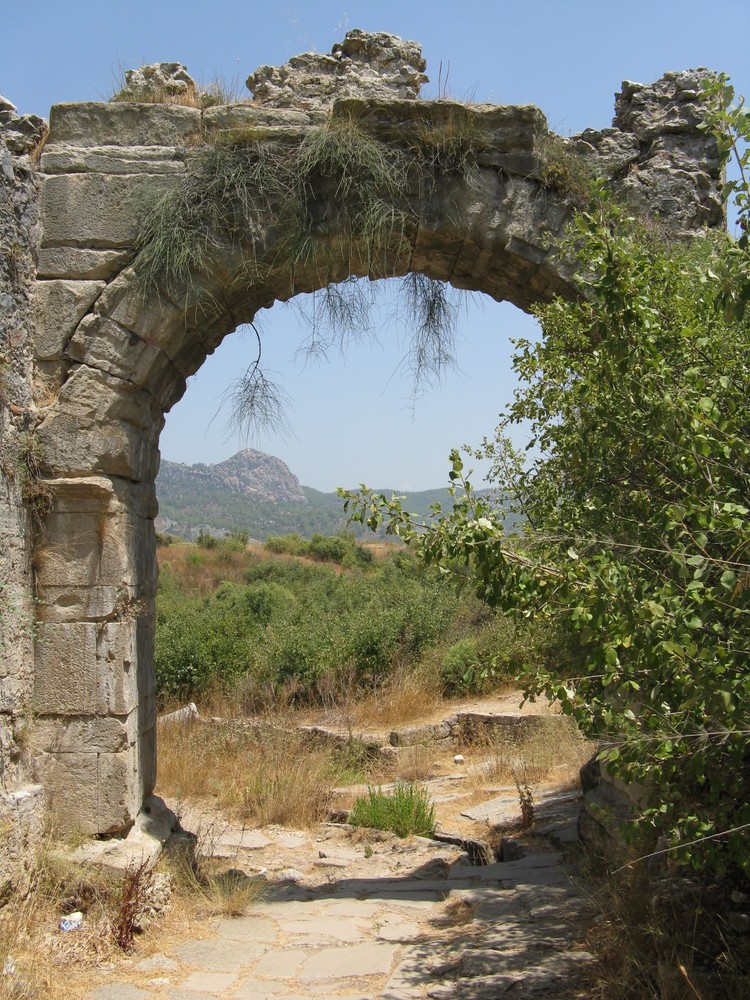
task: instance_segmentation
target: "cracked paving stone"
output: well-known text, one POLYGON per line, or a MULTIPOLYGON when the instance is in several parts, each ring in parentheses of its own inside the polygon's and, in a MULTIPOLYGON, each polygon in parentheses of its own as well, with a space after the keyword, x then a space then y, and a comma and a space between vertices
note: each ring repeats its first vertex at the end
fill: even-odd
POLYGON ((191 973, 182 985, 186 990, 201 993, 214 995, 222 992, 235 985, 238 977, 235 973, 208 971, 202 971, 191 973))
POLYGON ((381 975, 389 972, 397 950, 397 946, 379 942, 368 942, 363 944, 348 947, 323 949, 307 958, 300 969, 299 978, 306 981, 315 980, 331 980, 372 975, 381 975))
POLYGON ((189 965, 200 967, 207 971, 216 972, 237 972, 259 958, 267 951, 267 947, 261 943, 239 942, 235 940, 221 938, 216 940, 208 940, 185 942, 175 948, 175 953, 180 960, 189 965))

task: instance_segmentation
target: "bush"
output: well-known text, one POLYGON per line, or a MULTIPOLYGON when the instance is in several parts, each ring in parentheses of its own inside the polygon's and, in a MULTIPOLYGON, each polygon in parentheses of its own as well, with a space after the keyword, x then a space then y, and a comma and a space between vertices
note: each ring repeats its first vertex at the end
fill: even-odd
POLYGON ((472 637, 459 640, 446 651, 441 666, 441 681, 444 693, 449 695, 470 693, 474 694, 485 690, 487 681, 491 679, 493 669, 481 661, 477 639, 472 637))
POLYGON ((283 536, 268 536, 264 544, 265 549, 270 552, 276 554, 300 555, 305 545, 304 541, 300 535, 296 533, 291 533, 283 536))
MULTIPOLYGON (((226 690, 241 690, 244 707, 266 706, 272 696, 301 704, 338 702, 356 692, 380 690, 396 670, 409 669, 426 650, 443 641, 461 606, 460 600, 426 573, 419 579, 389 563, 376 565, 370 572, 336 573, 329 565, 305 563, 293 558, 243 562, 247 557, 235 555, 231 581, 225 579, 205 601, 186 595, 176 568, 164 568, 159 592, 155 664, 160 695, 196 698, 215 685, 226 690)), ((186 564, 206 564, 208 586, 222 558, 223 540, 212 553, 190 548, 184 557, 186 564)), ((336 543, 354 553, 359 547, 348 539, 335 538, 336 543)), ((319 552, 332 551, 323 535, 316 542, 319 552)))
POLYGON ((207 549, 213 549, 217 547, 218 539, 209 532, 204 529, 201 529, 196 540, 196 543, 199 547, 207 549))
POLYGON ((400 837, 406 837, 413 834, 430 837, 434 834, 436 823, 434 808, 425 789, 419 786, 399 781, 391 794, 385 793, 381 789, 369 788, 366 796, 356 798, 349 819, 350 824, 356 826, 391 831, 400 837))

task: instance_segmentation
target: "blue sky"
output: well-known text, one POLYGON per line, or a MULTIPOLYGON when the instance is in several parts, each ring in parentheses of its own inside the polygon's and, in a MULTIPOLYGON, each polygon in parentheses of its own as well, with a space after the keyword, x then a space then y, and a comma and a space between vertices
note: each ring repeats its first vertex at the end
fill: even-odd
MULTIPOLYGON (((245 78, 261 64, 279 64, 301 51, 328 51, 350 28, 389 32, 421 42, 431 80, 422 95, 436 97, 439 76, 453 97, 476 101, 538 104, 561 135, 610 124, 615 93, 624 79, 651 82, 668 70, 705 66, 730 73, 738 92, 750 95, 747 42, 750 37, 750 0, 629 0, 584 0, 380 2, 210 0, 26 0, 16 3, 3 3, 0 91, 22 111, 46 116, 53 102, 107 99, 123 69, 165 60, 183 62, 195 78, 207 81, 219 76, 243 86, 245 78)), ((294 305, 277 305, 261 318, 265 358, 292 399, 288 436, 262 436, 250 443, 282 458, 304 484, 327 490, 360 482, 403 489, 425 489, 445 483, 451 446, 478 442, 495 427, 497 415, 512 395, 511 337, 536 335, 534 323, 513 307, 478 296, 466 304, 460 321, 458 371, 415 400, 403 365, 404 333, 394 326, 378 330, 378 340, 322 365, 307 365, 295 354, 307 331, 294 305)), ((247 361, 253 340, 240 332, 230 336, 192 381, 183 400, 169 414, 161 442, 163 457, 178 461, 220 461, 245 443, 226 434, 226 411, 219 410, 223 393, 247 361)), ((387 290, 383 313, 390 312, 387 290)))

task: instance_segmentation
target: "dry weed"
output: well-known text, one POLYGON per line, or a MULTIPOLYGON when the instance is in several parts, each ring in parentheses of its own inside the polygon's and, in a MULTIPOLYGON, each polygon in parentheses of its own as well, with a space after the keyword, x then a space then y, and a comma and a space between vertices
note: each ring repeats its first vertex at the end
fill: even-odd
POLYGON ((273 723, 246 724, 199 722, 165 723, 159 728, 159 789, 161 794, 179 798, 214 796, 218 806, 258 825, 277 823, 309 828, 327 815, 340 767, 332 749, 324 747, 311 749, 306 734, 286 730, 273 723))
POLYGON ((420 719, 437 711, 443 703, 436 678, 427 672, 411 669, 405 666, 395 670, 388 682, 376 692, 357 700, 356 704, 350 705, 349 712, 354 724, 361 727, 374 726, 385 726, 394 727, 420 719))
MULTIPOLYGON (((265 880, 261 877, 249 875, 237 867, 228 867, 225 861, 206 857, 198 864, 192 842, 173 844, 163 858, 163 865, 172 878, 175 892, 183 907, 200 919, 217 916, 236 917, 243 916, 251 905, 262 899, 265 889, 265 880)), ((197 835, 197 843, 212 840, 212 830, 203 828, 197 835)), ((205 844, 201 854, 210 854, 210 844, 205 844)))
POLYGON ((472 922, 476 912, 477 904, 463 898, 456 898, 447 900, 440 915, 431 921, 433 925, 442 928, 464 926, 472 922))
POLYGON ((470 770, 469 780, 476 788, 483 789, 497 786, 541 784, 553 780, 560 784, 577 782, 579 769, 591 755, 592 748, 572 722, 559 716, 539 717, 533 725, 523 726, 518 732, 486 728, 475 737, 471 745, 473 754, 482 760, 470 770))
POLYGON ((419 782, 435 776, 435 768, 436 749, 433 743, 422 742, 399 748, 393 771, 394 779, 410 782, 419 782))
POLYGON ((59 847, 49 834, 37 857, 29 893, 24 898, 10 899, 0 911, 0 1000, 13 1000, 39 998, 75 1000, 90 995, 91 969, 111 960, 117 953, 115 930, 124 901, 122 877, 109 870, 72 864, 58 853, 59 847), (62 916, 78 910, 84 915, 81 929, 66 932, 58 928, 62 916))

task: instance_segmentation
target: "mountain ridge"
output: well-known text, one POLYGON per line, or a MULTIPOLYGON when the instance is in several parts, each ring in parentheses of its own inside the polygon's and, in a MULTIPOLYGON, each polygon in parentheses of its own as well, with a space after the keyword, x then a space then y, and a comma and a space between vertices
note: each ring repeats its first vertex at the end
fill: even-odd
MULTIPOLYGON (((191 465, 163 460, 156 481, 159 515, 156 520, 157 531, 195 540, 201 531, 220 536, 239 529, 247 531, 251 537, 262 541, 269 535, 296 532, 307 538, 314 533, 334 534, 348 527, 342 501, 335 492, 328 493, 304 486, 281 459, 253 449, 244 449, 217 464, 195 463, 191 465)), ((445 506, 452 506, 452 500, 447 488, 420 491, 376 490, 388 496, 392 493, 406 496, 405 506, 414 513, 426 516, 432 503, 440 502, 445 506)), ((371 537, 369 529, 357 527, 354 532, 371 537)))

